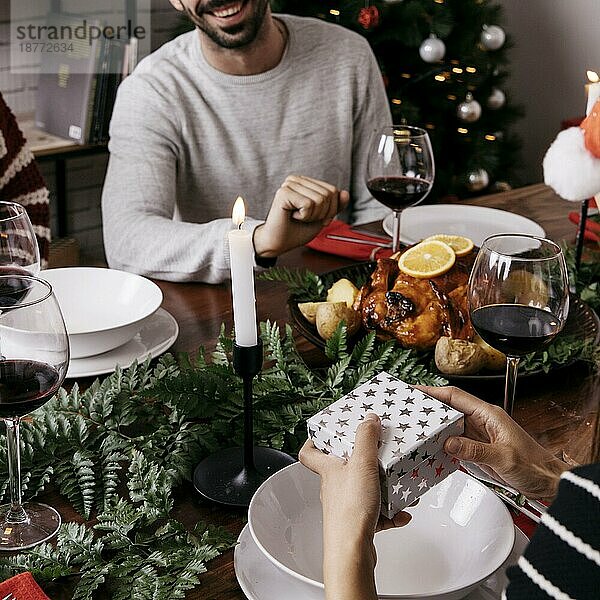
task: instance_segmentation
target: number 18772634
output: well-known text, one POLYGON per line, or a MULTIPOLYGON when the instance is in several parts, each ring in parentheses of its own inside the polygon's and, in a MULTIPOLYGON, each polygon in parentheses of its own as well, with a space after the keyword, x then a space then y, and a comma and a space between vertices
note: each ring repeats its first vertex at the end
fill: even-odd
POLYGON ((21 42, 19 45, 19 51, 26 53, 72 53, 74 50, 74 46, 72 42, 21 42))

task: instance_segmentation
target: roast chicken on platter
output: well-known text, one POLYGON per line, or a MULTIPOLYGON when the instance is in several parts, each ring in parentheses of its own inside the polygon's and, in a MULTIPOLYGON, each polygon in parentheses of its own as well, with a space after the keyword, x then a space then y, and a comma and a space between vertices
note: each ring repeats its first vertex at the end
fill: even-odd
POLYGON ((433 349, 441 336, 463 340, 473 340, 474 332, 469 316, 467 293, 467 284, 470 272, 477 252, 471 252, 464 256, 457 258, 452 268, 442 275, 427 279, 415 278, 400 271, 397 259, 380 259, 368 282, 361 288, 354 302, 354 309, 360 314, 363 326, 369 330, 375 330, 381 339, 397 339, 403 347, 424 350, 433 349))

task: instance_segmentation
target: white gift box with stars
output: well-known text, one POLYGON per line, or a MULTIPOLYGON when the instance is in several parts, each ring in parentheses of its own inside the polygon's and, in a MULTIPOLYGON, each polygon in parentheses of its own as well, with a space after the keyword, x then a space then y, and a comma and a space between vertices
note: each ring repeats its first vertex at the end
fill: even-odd
POLYGON ((379 456, 382 499, 381 513, 389 519, 459 467, 459 461, 447 455, 442 448, 447 437, 461 435, 464 431, 464 415, 386 372, 382 372, 310 418, 307 423, 309 436, 318 449, 345 459, 349 458, 353 450, 356 429, 368 413, 373 412, 379 416, 382 428, 379 456))

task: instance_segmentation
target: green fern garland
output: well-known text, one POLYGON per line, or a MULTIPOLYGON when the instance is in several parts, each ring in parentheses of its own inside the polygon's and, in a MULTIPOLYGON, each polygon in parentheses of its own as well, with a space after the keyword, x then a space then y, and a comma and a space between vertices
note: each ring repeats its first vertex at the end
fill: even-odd
MULTIPOLYGON (((117 372, 80 393, 76 384, 70 393, 63 391, 32 415, 32 422, 22 424, 22 478, 24 495, 29 499, 52 487, 68 500, 86 523, 65 523, 61 527, 56 544, 45 544, 12 557, 0 557, 0 577, 5 578, 27 569, 42 583, 67 577, 78 579, 73 598, 83 600, 99 597, 149 599, 183 598, 186 591, 198 585, 207 562, 232 546, 234 539, 224 530, 199 523, 192 532, 171 516, 176 488, 190 479, 194 465, 210 452, 242 441, 243 401, 241 383, 233 369, 231 355, 233 341, 223 328, 209 360, 202 348, 195 358, 166 355, 152 368, 149 361, 117 372)), ((326 346, 331 366, 318 372, 308 368, 297 351, 289 325, 283 335, 276 323, 261 323, 266 367, 254 384, 255 435, 257 443, 296 453, 306 438, 305 419, 383 369, 411 383, 440 385, 446 381, 431 373, 416 354, 368 335, 351 350, 347 347, 345 327, 340 326, 326 346)), ((0 500, 8 500, 5 440, 0 438, 0 500)))

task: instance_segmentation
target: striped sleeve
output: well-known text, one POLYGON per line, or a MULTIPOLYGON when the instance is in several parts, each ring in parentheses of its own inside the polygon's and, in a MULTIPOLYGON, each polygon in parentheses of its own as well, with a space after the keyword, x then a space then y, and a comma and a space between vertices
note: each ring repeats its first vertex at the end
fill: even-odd
POLYGON ((557 497, 543 518, 523 556, 519 559, 518 564, 508 570, 509 584, 505 594, 506 600, 596 600, 600 599, 600 463, 577 468, 562 475, 557 497))
POLYGON ((25 209, 32 223, 38 242, 43 263, 47 262, 51 238, 50 221, 49 192, 32 154, 28 147, 16 120, 11 110, 0 94, 0 200, 15 202, 22 205, 25 209))

